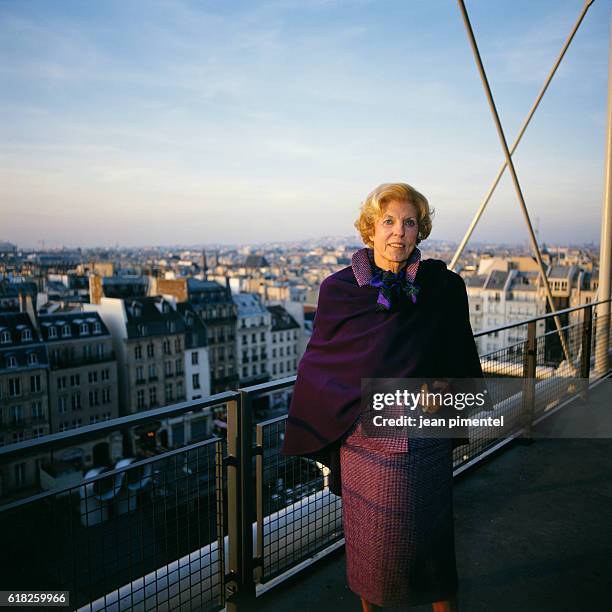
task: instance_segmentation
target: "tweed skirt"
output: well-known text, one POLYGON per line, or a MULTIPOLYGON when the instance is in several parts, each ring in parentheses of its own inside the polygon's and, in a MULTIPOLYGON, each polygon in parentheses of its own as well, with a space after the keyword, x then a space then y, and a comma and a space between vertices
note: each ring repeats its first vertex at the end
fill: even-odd
POLYGON ((394 449, 392 441, 365 439, 358 426, 344 441, 340 450, 342 479, 343 523, 344 528, 348 586, 353 592, 378 606, 408 607, 451 598, 456 595, 458 585, 455 553, 452 480, 452 439, 410 439, 407 451, 394 449))

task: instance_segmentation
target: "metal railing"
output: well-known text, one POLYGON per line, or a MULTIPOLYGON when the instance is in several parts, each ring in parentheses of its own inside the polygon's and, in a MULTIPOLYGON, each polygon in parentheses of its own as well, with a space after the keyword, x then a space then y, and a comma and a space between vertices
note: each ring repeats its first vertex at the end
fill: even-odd
MULTIPOLYGON (((226 439, 214 438, 138 458, 119 459, 112 468, 97 468, 78 480, 5 503, 0 509, 0 531, 3 535, 3 552, 13 561, 2 578, 13 588, 41 587, 71 591, 71 607, 86 610, 149 608, 172 609, 234 610, 249 606, 257 595, 343 543, 341 499, 329 492, 326 468, 310 460, 280 455, 286 415, 255 423, 255 407, 262 397, 291 390, 296 378, 292 377, 129 416, 0 448, 0 466, 13 466, 29 457, 56 456, 65 448, 120 437, 123 455, 130 456, 135 438, 152 425, 197 418, 204 408, 224 407, 227 417, 226 439)), ((562 311, 476 333, 474 338, 488 340, 500 345, 480 354, 485 376, 516 380, 516 394, 498 394, 494 385, 490 389, 495 414, 506 416, 503 435, 483 427, 470 429, 470 444, 454 450, 454 472, 460 473, 519 436, 529 442, 533 425, 570 399, 588 392, 588 384, 610 373, 607 364, 610 345, 610 315, 598 316, 596 306, 610 300, 562 311), (555 315, 563 322, 561 329, 546 329, 546 322, 555 315), (584 380, 584 386, 576 388, 576 378, 584 380), (514 341, 504 343, 504 333, 514 341)))

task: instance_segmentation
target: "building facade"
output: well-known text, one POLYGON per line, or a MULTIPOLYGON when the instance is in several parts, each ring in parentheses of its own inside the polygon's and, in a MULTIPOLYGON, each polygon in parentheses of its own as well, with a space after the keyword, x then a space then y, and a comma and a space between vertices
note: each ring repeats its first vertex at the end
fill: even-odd
MULTIPOLYGON (((35 318, 24 312, 0 313, 0 447, 47 435, 50 431, 49 418, 48 385, 48 360, 47 351, 37 327, 35 318)), ((40 481, 40 468, 48 459, 48 452, 0 466, 0 497, 5 497, 17 492, 36 489, 40 481)))

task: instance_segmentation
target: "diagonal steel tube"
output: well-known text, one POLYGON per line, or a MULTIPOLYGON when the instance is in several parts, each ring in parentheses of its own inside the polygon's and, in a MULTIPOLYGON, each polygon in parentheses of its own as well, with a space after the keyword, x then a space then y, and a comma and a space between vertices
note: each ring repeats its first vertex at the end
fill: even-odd
MULTIPOLYGON (((535 101, 525 119, 513 144, 510 149, 510 155, 514 153, 524 134, 548 87, 567 51, 590 6, 595 0, 587 0, 584 5, 578 18, 574 26, 558 56, 535 101)), ((454 270, 474 230, 494 192, 507 166, 507 162, 505 159, 502 163, 494 180, 473 218, 449 265, 450 269, 454 270)))
MULTIPOLYGON (((463 0, 458 0, 464 23, 489 104, 509 170, 511 174, 517 196, 525 221, 530 240, 539 269, 547 298, 552 312, 556 310, 554 302, 535 235, 516 172, 507 143, 489 84, 465 5, 463 0)), ((555 314, 554 319, 566 360, 571 363, 570 353, 562 331, 562 327, 559 317, 555 314)))

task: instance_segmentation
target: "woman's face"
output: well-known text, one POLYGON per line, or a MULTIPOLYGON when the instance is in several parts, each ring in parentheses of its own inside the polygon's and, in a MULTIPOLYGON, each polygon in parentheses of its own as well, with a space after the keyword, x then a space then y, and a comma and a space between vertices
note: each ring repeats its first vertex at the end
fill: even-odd
POLYGON ((384 207, 382 216, 374 222, 374 235, 369 237, 373 241, 375 263, 382 269, 398 272, 409 258, 416 246, 418 235, 418 215, 416 207, 411 202, 392 200, 384 207))

